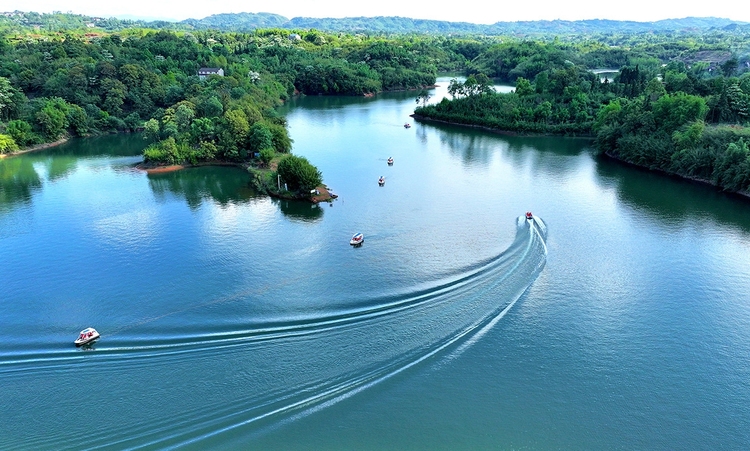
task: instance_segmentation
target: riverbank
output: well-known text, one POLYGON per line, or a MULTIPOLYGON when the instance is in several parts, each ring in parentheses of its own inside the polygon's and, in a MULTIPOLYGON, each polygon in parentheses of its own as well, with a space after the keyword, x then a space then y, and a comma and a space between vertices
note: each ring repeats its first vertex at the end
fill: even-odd
POLYGON ((702 178, 688 176, 665 171, 657 168, 652 168, 636 164, 622 159, 608 152, 600 153, 600 156, 617 162, 620 164, 644 171, 660 174, 660 175, 689 182, 696 184, 714 188, 726 194, 738 197, 750 201, 750 192, 744 191, 728 191, 721 188, 718 184, 711 180, 702 178))
POLYGON ((31 147, 16 151, 4 154, 0 154, 0 159, 3 158, 15 156, 23 154, 37 151, 46 149, 60 145, 68 141, 70 139, 66 137, 53 142, 39 144, 31 147))
POLYGON ((559 136, 571 138, 594 139, 594 135, 585 135, 581 134, 571 135, 550 133, 534 132, 521 132, 504 129, 495 128, 483 125, 471 124, 431 118, 426 116, 416 114, 412 114, 409 116, 418 121, 444 124, 478 129, 487 131, 493 133, 508 136, 521 136, 525 137, 548 136, 559 136))

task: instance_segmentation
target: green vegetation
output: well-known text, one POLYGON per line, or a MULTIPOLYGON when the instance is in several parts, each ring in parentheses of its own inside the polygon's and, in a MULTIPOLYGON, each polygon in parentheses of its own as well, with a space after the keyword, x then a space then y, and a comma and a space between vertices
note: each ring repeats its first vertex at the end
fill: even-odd
POLYGON ((145 162, 158 165, 226 161, 266 168, 261 185, 278 189, 281 173, 288 188, 303 193, 320 175, 309 162, 287 156, 293 147, 284 122, 274 108, 294 94, 365 95, 390 90, 418 90, 416 114, 420 117, 523 133, 544 133, 593 137, 601 152, 641 166, 709 181, 729 190, 746 191, 750 188, 748 133, 750 106, 750 26, 719 19, 688 19, 647 24, 606 21, 502 23, 486 26, 397 18, 291 19, 269 14, 229 14, 178 23, 121 21, 66 14, 14 13, 0 17, 0 154, 63 137, 118 131, 141 131, 150 144, 144 152, 145 162), (448 88, 451 98, 431 106, 425 88, 433 84, 440 71, 463 71, 469 75, 462 83, 455 79, 448 88), (497 94, 490 87, 495 80, 516 85, 513 94, 497 94), (197 76, 200 67, 222 68, 224 75, 197 76), (610 67, 616 75, 603 79, 592 70, 610 67), (242 30, 222 33, 211 28, 242 30))
POLYGON ((268 165, 271 155, 290 153, 292 143, 283 120, 274 109, 293 94, 366 95, 386 90, 422 88, 433 84, 438 70, 461 68, 466 59, 462 54, 431 42, 444 38, 419 39, 412 37, 393 39, 356 35, 328 34, 312 30, 289 31, 271 28, 250 33, 223 33, 214 31, 180 32, 125 28, 114 34, 100 31, 101 21, 69 14, 37 15, 27 14, 0 18, 0 152, 5 153, 70 136, 79 136, 120 131, 141 131, 150 144, 144 152, 145 162, 153 165, 209 162, 216 160, 268 165), (200 67, 222 68, 224 74, 198 77, 200 67), (46 30, 37 28, 40 23, 49 25, 46 30))
POLYGON ((750 79, 748 49, 740 46, 730 51, 729 40, 697 45, 688 41, 663 38, 658 43, 646 42, 628 51, 589 42, 577 45, 556 40, 552 42, 520 40, 493 45, 472 60, 468 69, 476 73, 463 82, 453 79, 448 90, 453 100, 443 99, 439 104, 416 107, 417 117, 461 124, 477 125, 512 132, 592 136, 600 152, 642 167, 709 182, 729 191, 750 191, 750 79), (618 62, 624 63, 613 78, 602 80, 589 69, 618 62), (515 92, 499 95, 492 90, 489 76, 515 83, 515 92))

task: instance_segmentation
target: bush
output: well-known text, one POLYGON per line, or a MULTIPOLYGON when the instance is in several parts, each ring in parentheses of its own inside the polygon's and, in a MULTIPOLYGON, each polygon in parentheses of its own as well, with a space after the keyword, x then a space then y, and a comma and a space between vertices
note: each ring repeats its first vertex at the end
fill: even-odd
POLYGON ((18 150, 18 146, 12 137, 8 135, 0 134, 0 154, 8 153, 13 151, 18 150))
POLYGON ((315 188, 322 184, 322 176, 319 170, 314 166, 305 158, 292 155, 288 155, 279 162, 277 170, 278 173, 291 191, 306 192, 315 188))

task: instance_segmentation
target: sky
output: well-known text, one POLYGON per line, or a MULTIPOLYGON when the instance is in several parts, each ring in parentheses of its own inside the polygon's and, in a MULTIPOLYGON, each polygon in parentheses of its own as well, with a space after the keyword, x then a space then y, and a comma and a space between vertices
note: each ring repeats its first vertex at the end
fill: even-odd
POLYGON ((743 2, 735 0, 716 0, 709 2, 672 2, 655 0, 632 0, 625 2, 609 0, 538 0, 531 2, 514 0, 477 2, 467 5, 461 1, 435 0, 429 2, 422 0, 405 1, 397 0, 359 1, 329 0, 289 0, 272 2, 252 0, 134 0, 114 1, 92 0, 0 0, 0 11, 69 12, 93 16, 108 17, 180 20, 191 18, 199 19, 214 14, 248 12, 252 13, 267 12, 281 15, 287 18, 303 17, 329 18, 391 16, 483 24, 509 21, 608 19, 646 22, 667 19, 691 17, 715 17, 750 22, 750 8, 738 6, 743 2))

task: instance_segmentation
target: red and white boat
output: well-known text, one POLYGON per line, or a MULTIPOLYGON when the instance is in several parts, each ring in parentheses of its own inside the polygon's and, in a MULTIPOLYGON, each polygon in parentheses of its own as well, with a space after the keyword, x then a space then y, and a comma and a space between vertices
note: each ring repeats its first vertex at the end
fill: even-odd
POLYGON ((356 246, 362 245, 364 241, 364 237, 362 233, 357 233, 351 238, 350 243, 351 245, 356 246))
POLYGON ((385 178, 382 176, 381 176, 378 181, 378 183, 381 187, 382 186, 385 184, 385 178))
POLYGON ((525 213, 525 217, 528 221, 529 220, 533 219, 533 216, 531 212, 529 211, 525 213))
POLYGON ((389 157, 387 161, 388 166, 389 165, 393 165, 394 161, 392 157, 389 157))
POLYGON ((74 342, 76 346, 81 346, 86 345, 92 343, 100 338, 100 334, 93 328, 86 328, 80 332, 79 336, 74 342))

